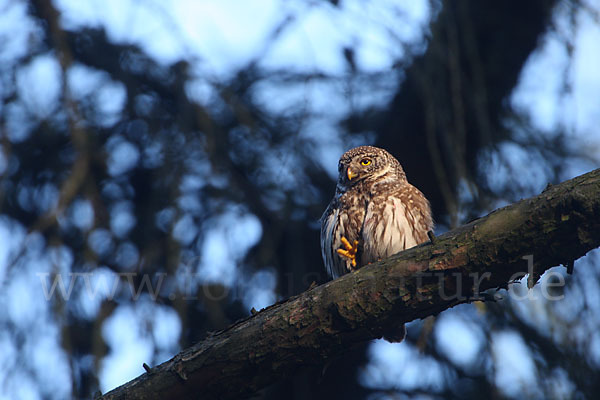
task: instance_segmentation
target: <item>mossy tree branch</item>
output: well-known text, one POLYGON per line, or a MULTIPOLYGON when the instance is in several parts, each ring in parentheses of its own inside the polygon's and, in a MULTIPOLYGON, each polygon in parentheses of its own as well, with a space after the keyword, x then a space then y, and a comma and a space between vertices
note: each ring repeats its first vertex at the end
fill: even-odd
POLYGON ((103 399, 220 398, 229 399, 249 395, 305 365, 322 365, 328 359, 346 351, 356 343, 381 337, 384 333, 396 329, 400 323, 436 314, 457 304, 473 300, 483 290, 504 287, 512 280, 528 272, 537 278, 547 269, 558 264, 571 265, 573 261, 600 245, 600 169, 557 185, 548 187, 542 194, 497 210, 486 216, 436 238, 434 243, 423 244, 336 280, 313 288, 297 296, 263 310, 207 338, 139 377, 104 395, 103 399))

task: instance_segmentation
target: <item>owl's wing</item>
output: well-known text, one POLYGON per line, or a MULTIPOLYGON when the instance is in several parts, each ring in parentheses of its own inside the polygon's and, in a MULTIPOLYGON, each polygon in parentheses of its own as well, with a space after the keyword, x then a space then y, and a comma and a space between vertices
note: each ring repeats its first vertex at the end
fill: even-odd
POLYGON ((346 260, 339 256, 336 250, 342 246, 341 237, 345 232, 343 221, 345 219, 340 216, 340 209, 331 203, 327 208, 321 219, 321 247, 323 260, 328 273, 333 279, 337 278, 347 272, 346 265, 346 260))
POLYGON ((368 206, 363 231, 364 248, 362 262, 369 263, 386 258, 403 250, 413 247, 428 240, 427 232, 433 227, 427 200, 417 191, 410 190, 406 192, 398 192, 394 194, 372 200, 368 206))

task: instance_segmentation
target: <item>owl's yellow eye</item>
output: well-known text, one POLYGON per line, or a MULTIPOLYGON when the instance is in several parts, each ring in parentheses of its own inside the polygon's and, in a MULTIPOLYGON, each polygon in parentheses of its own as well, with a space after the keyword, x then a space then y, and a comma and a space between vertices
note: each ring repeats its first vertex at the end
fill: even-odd
POLYGON ((366 166, 370 165, 371 164, 371 160, 369 159, 364 159, 360 161, 361 165, 366 166))

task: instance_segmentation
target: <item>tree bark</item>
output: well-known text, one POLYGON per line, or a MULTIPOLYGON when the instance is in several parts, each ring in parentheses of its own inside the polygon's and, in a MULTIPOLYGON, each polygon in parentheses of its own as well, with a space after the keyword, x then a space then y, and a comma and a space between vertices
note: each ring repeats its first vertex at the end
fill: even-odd
POLYGON ((526 272, 535 278, 551 267, 559 264, 572 265, 573 261, 600 245, 600 168, 589 173, 548 188, 539 195, 497 210, 486 216, 436 238, 433 243, 426 243, 307 291, 297 296, 269 307, 214 334, 146 373, 104 395, 101 399, 151 399, 174 398, 232 399, 249 395, 306 365, 322 365, 329 359, 344 352, 356 343, 382 337, 384 333, 393 331, 399 324, 436 314, 457 304, 480 299, 489 300, 494 296, 479 297, 482 291, 495 288, 504 288, 513 280, 522 278, 526 272))

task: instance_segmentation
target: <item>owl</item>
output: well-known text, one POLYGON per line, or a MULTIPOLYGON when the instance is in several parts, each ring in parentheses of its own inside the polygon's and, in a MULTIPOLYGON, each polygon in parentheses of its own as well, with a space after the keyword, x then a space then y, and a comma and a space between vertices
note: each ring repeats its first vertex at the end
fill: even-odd
POLYGON ((398 160, 385 150, 370 146, 361 146, 349 150, 341 156, 338 167, 339 176, 334 196, 321 218, 321 245, 324 264, 330 276, 335 279, 362 266, 388 257, 403 250, 413 247, 428 240, 428 232, 434 228, 429 202, 419 190, 407 182, 405 173, 398 160))

